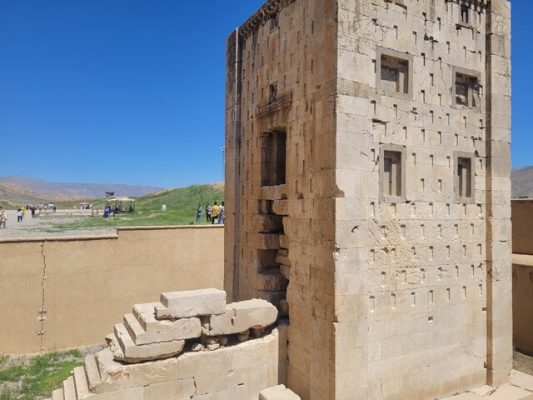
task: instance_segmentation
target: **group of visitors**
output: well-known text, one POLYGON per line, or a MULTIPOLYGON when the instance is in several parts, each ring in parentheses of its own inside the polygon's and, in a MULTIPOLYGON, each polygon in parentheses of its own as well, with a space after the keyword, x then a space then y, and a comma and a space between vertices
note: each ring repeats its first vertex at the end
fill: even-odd
MULTIPOLYGON (((216 224, 224 224, 225 218, 225 214, 224 201, 220 205, 215 201, 213 205, 209 204, 206 205, 205 208, 206 219, 207 223, 216 224)), ((202 207, 199 203, 196 212, 196 222, 197 224, 201 223, 202 217, 202 207)))

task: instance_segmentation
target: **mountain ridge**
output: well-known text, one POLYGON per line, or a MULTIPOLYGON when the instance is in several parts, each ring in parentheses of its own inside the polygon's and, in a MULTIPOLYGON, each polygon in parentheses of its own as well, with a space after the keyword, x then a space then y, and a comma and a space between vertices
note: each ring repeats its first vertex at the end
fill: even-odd
POLYGON ((0 202, 15 204, 20 204, 53 201, 64 201, 103 198, 106 192, 113 192, 117 195, 138 197, 161 191, 166 189, 158 187, 145 185, 133 185, 106 183, 102 184, 98 183, 72 183, 50 182, 45 180, 30 178, 22 176, 11 176, 0 178, 0 202))

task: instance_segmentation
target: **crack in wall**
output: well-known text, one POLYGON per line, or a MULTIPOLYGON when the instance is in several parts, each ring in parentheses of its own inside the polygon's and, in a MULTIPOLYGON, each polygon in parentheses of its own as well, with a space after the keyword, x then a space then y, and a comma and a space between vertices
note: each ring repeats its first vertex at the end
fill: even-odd
POLYGON ((37 334, 40 338, 40 350, 43 351, 45 350, 45 326, 47 309, 46 308, 46 294, 47 264, 45 250, 46 239, 41 244, 42 271, 41 278, 41 306, 38 311, 39 317, 38 316, 39 328, 37 334))

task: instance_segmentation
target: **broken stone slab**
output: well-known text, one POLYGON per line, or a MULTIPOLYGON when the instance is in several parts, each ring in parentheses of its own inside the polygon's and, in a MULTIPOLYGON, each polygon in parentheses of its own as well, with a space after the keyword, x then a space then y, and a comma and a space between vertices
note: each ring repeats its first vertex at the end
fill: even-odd
POLYGON ((136 363, 144 361, 157 360, 163 359, 175 356, 182 352, 185 342, 184 340, 179 340, 141 345, 136 345, 130 335, 126 327, 122 324, 115 324, 114 334, 109 335, 106 340, 116 360, 128 363, 136 363))
POLYGON ((289 200, 274 200, 273 202, 272 209, 275 214, 284 216, 289 215, 288 208, 289 210, 289 200))
POLYGON ((259 393, 259 400, 301 400, 301 398, 291 390, 285 387, 285 385, 277 385, 279 386, 272 387, 264 390, 259 393))
POLYGON ((199 318, 185 318, 172 321, 168 320, 157 320, 155 316, 155 303, 134 305, 133 313, 124 315, 124 323, 136 345, 141 345, 159 342, 164 342, 176 340, 183 340, 201 337, 201 322, 199 318))
POLYGON ((209 336, 227 335, 245 332, 251 329, 260 329, 265 328, 271 325, 276 321, 278 313, 277 308, 267 301, 259 299, 250 300, 232 303, 227 305, 225 314, 211 316, 209 322, 209 329, 205 333, 209 336))
POLYGON ((175 319, 202 316, 217 315, 224 314, 226 310, 226 292, 218 289, 200 289, 198 290, 162 293, 161 298, 161 302, 164 307, 156 307, 156 319, 175 319))

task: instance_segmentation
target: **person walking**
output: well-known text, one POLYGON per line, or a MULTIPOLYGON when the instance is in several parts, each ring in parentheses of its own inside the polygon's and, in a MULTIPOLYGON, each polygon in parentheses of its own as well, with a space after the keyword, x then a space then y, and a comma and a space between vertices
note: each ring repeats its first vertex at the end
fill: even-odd
POLYGON ((22 209, 20 207, 17 211, 17 222, 23 222, 24 213, 22 209))
POLYGON ((224 224, 225 220, 225 211, 224 202, 221 202, 221 204, 219 208, 218 224, 224 224))
POLYGON ((211 209, 211 216, 212 224, 217 224, 218 222, 218 218, 220 210, 220 209, 217 202, 215 201, 213 206, 211 209))
POLYGON ((206 219, 208 223, 212 221, 211 214, 212 209, 210 204, 207 204, 205 209, 206 211, 206 219))
POLYGON ((196 210, 196 223, 199 224, 201 223, 202 213, 202 208, 201 204, 198 204, 198 206, 196 210))
POLYGON ((5 210, 0 206, 0 229, 4 228, 5 230, 7 223, 7 218, 5 210))

